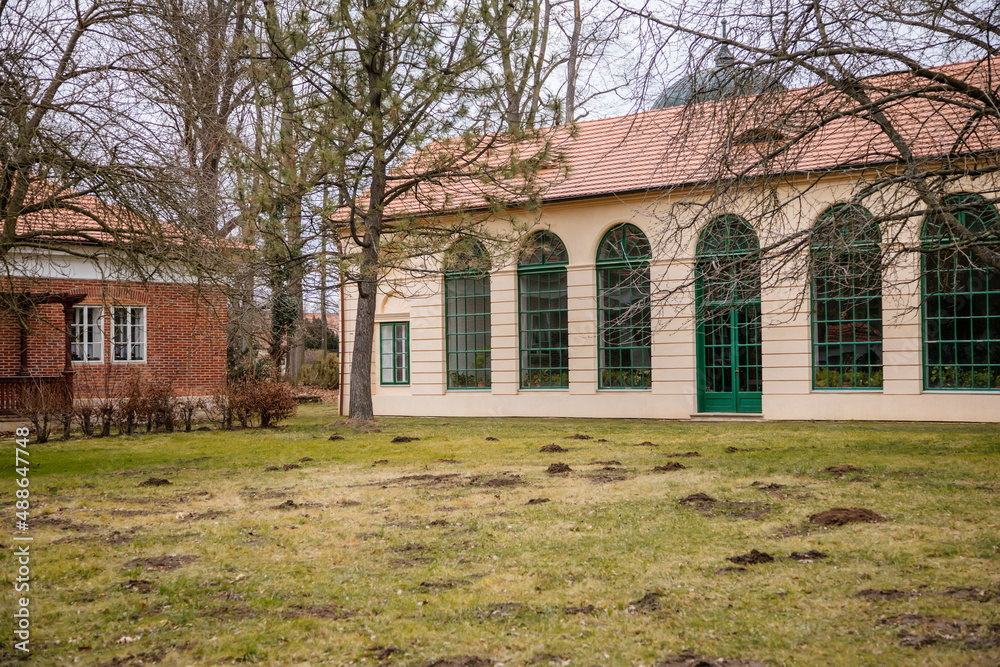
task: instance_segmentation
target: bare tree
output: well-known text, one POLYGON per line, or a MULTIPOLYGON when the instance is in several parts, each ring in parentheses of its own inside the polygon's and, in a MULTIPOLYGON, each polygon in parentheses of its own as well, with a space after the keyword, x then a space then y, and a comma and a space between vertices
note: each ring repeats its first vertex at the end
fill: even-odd
POLYGON ((854 171, 856 184, 851 203, 868 211, 883 230, 884 245, 899 253, 921 250, 901 241, 902 223, 913 218, 939 217, 964 251, 990 266, 1000 267, 993 239, 966 228, 948 201, 959 185, 971 182, 988 203, 996 202, 1000 189, 996 179, 1000 109, 1000 11, 989 2, 920 0, 902 3, 879 0, 863 3, 801 3, 773 0, 765 4, 690 2, 668 7, 649 4, 639 12, 654 36, 652 49, 664 53, 668 44, 680 42, 692 53, 685 74, 668 92, 676 96, 663 102, 687 105, 671 130, 679 143, 678 154, 695 151, 704 158, 687 174, 712 184, 711 196, 671 214, 668 235, 704 225, 711 213, 739 199, 742 215, 768 233, 770 243, 763 251, 774 257, 798 255, 823 228, 800 229, 795 208, 828 182, 854 171), (776 192, 777 181, 807 170, 815 179, 809 188, 776 192), (717 24, 721 10, 731 17, 733 28, 720 36, 717 24), (945 66, 956 59, 966 63, 945 66))
MULTIPOLYGON (((91 259, 100 257, 103 268, 115 266, 137 280, 186 264, 185 271, 208 269, 211 253, 205 244, 182 231, 183 183, 153 112, 135 94, 129 78, 143 73, 130 65, 137 45, 124 38, 140 9, 135 3, 110 0, 87 2, 10 2, 0 5, 0 195, 0 263, 4 271, 4 294, 10 294, 15 276, 25 277, 32 267, 27 257, 56 250, 91 259)), ((16 311, 16 302, 4 304, 16 311)))

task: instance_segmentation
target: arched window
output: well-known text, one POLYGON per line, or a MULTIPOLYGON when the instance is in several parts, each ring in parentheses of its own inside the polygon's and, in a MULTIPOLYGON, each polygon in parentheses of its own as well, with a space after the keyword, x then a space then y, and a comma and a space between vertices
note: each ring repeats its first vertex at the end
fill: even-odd
POLYGON ((962 239, 965 235, 951 228, 945 215, 928 219, 923 228, 923 281, 924 387, 928 389, 1000 390, 1000 272, 976 256, 977 246, 1000 252, 1000 216, 995 208, 977 195, 959 195, 946 198, 942 204, 975 239, 973 243, 962 239))
POLYGON ((819 389, 877 389, 882 387, 882 299, 880 230, 870 213, 861 207, 850 205, 838 205, 825 212, 816 224, 810 254, 810 273, 812 280, 813 386, 819 389))
POLYGON ((520 349, 520 387, 525 388, 535 387, 568 388, 568 343, 567 254, 564 244, 556 235, 543 230, 530 236, 521 251, 518 266, 520 349))
POLYGON ((645 389, 651 387, 651 360, 650 263, 651 253, 650 244, 641 230, 630 224, 621 224, 608 231, 602 240, 597 253, 599 360, 599 387, 604 388, 624 388, 645 389))
POLYGON ((480 242, 474 239, 464 239, 456 243, 445 255, 445 298, 447 389, 485 389, 491 387, 491 312, 489 275, 490 263, 486 251, 480 242))
POLYGON ((745 220, 735 215, 725 215, 715 219, 706 226, 699 239, 696 268, 697 360, 698 409, 702 412, 747 412, 756 413, 761 411, 762 383, 760 322, 760 280, 759 245, 755 232, 745 220))

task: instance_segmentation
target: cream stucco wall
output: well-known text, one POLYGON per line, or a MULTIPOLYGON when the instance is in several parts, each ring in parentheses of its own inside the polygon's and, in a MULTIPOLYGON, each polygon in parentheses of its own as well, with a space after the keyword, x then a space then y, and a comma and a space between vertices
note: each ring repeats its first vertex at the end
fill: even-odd
MULTIPOLYGON (((549 229, 560 237, 568 251, 569 389, 519 389, 517 276, 515 266, 495 267, 491 275, 492 387, 486 390, 446 390, 445 327, 441 278, 394 285, 395 293, 380 293, 376 322, 410 322, 411 381, 409 386, 381 386, 378 382, 378 326, 375 330, 372 390, 376 415, 630 417, 688 419, 697 413, 692 263, 699 229, 697 223, 667 239, 661 215, 675 205, 700 201, 696 190, 659 196, 613 197, 545 205, 540 215, 526 219, 536 229, 549 229), (602 390, 598 388, 596 285, 595 255, 605 231, 624 221, 638 226, 654 246, 651 278, 653 287, 652 386, 650 390, 602 390)), ((1000 392, 924 391, 922 380, 920 301, 917 258, 911 253, 912 263, 895 266, 886 275, 883 303, 883 345, 884 385, 882 391, 818 390, 812 388, 810 303, 804 277, 789 274, 782 280, 765 280, 762 295, 763 418, 777 420, 881 420, 1000 421, 1000 392)), ((797 203, 785 225, 810 227, 827 207, 849 198, 854 186, 849 176, 839 180, 826 179, 820 187, 807 179, 780 184, 784 196, 797 203)), ((354 337, 355 298, 350 290, 345 294, 344 371, 349 383, 354 337)), ((892 232, 894 242, 911 243, 917 238, 920 220, 914 220, 899 234, 892 232)), ((763 245, 774 239, 773 230, 757 230, 763 245)), ((733 201, 731 209, 709 213, 740 213, 740 201, 733 201)), ((765 276, 775 267, 764 266, 765 276)))

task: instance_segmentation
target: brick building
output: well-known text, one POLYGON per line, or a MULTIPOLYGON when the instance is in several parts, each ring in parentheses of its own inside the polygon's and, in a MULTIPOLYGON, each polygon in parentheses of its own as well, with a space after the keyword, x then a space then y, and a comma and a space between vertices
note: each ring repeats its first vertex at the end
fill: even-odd
POLYGON ((205 396, 226 380, 226 299, 218 290, 203 287, 179 271, 152 271, 152 276, 141 280, 131 277, 86 243, 68 242, 64 250, 14 249, 14 275, 0 286, 0 414, 17 413, 25 386, 45 386, 68 393, 76 400, 116 395, 129 375, 137 373, 151 380, 168 381, 179 396, 205 396))

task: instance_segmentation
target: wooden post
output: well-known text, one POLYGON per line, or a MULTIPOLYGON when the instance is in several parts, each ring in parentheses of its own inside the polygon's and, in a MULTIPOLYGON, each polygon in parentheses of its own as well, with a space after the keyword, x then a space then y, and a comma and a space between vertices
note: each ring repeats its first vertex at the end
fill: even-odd
POLYGON ((65 379, 65 399, 67 402, 67 409, 72 411, 74 393, 73 388, 73 378, 75 373, 72 364, 72 343, 73 337, 72 330, 74 307, 74 302, 70 300, 63 301, 65 332, 65 349, 64 368, 63 375, 65 379))

